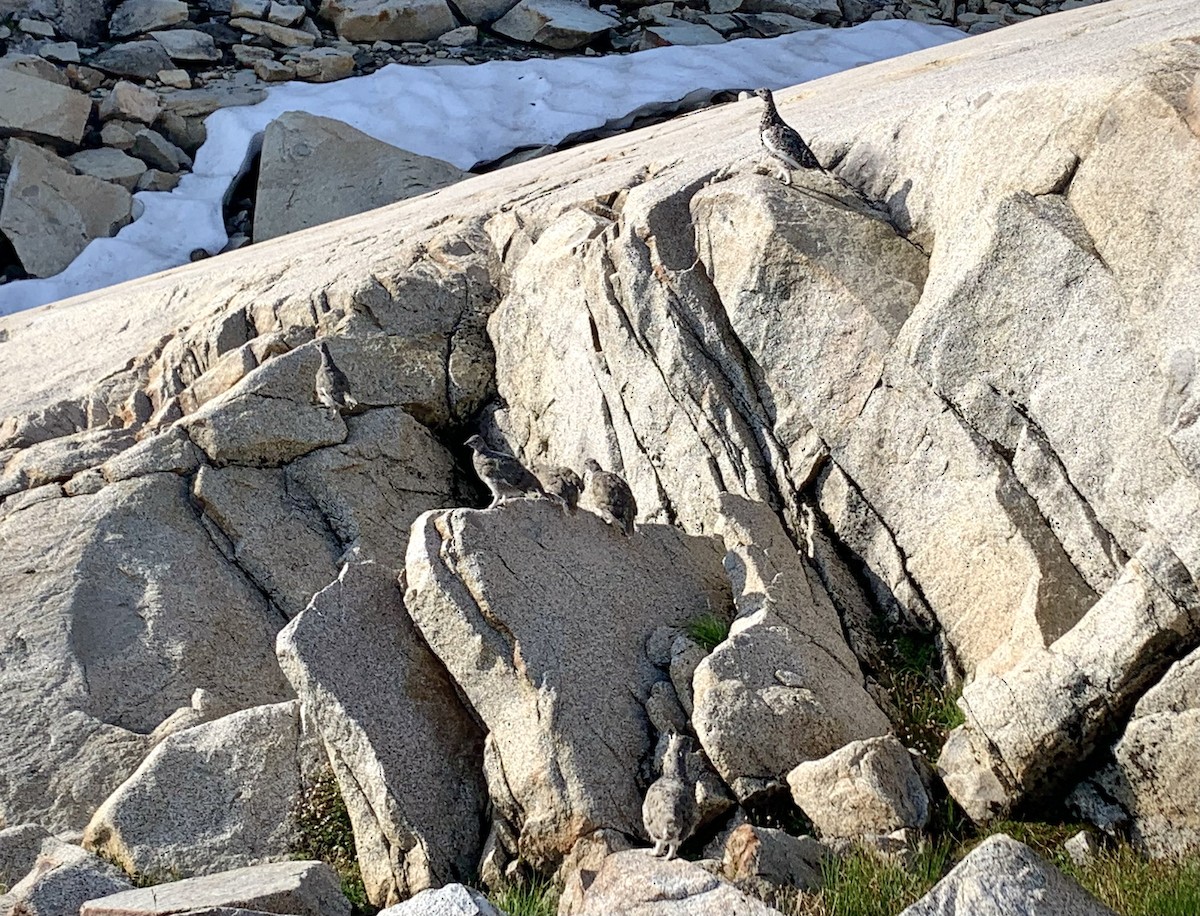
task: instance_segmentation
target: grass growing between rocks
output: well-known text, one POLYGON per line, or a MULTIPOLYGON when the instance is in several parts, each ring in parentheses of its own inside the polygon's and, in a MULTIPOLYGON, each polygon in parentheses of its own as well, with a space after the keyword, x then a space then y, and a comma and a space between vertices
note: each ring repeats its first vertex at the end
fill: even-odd
POLYGON ((902 633, 881 638, 882 665, 876 676, 891 698, 898 718, 894 723, 898 738, 907 746, 919 752, 931 763, 935 762, 950 730, 964 722, 964 717, 956 702, 960 691, 947 686, 942 679, 937 649, 931 637, 902 633))
POLYGON ((708 652, 712 651, 729 636, 730 623, 717 615, 710 613, 705 613, 688 622, 686 629, 687 635, 708 652))
POLYGON ((339 876, 343 893, 349 899, 357 916, 372 916, 378 911, 368 901, 358 862, 352 827, 346 805, 331 768, 327 767, 306 782, 293 812, 298 837, 292 851, 298 858, 320 860, 330 865, 339 876))
POLYGON ((501 890, 490 893, 487 897, 493 905, 509 916, 556 916, 558 903, 558 893, 549 880, 540 879, 523 883, 509 885, 501 890))

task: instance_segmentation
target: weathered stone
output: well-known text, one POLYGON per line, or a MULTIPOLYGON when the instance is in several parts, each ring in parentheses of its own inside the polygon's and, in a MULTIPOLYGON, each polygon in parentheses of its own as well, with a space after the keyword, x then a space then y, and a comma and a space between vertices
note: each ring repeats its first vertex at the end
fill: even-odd
POLYGON ((252 67, 257 61, 269 61, 274 60, 275 54, 271 49, 251 45, 235 44, 232 49, 235 60, 239 66, 252 67))
POLYGON ((179 0, 124 0, 114 11, 109 21, 109 33, 114 38, 124 38, 161 29, 187 21, 188 15, 188 4, 179 0))
POLYGON ((415 522, 406 560, 406 607, 433 651, 442 660, 490 732, 484 766, 496 814, 517 829, 520 858, 541 867, 557 865, 581 837, 604 827, 639 835, 641 796, 635 778, 648 748, 643 704, 660 673, 645 657, 642 645, 657 626, 679 625, 711 607, 720 609, 729 602, 717 550, 710 539, 688 538, 665 526, 643 525, 636 539, 625 538, 589 512, 567 516, 546 500, 518 500, 489 511, 458 510, 423 515, 415 522))
POLYGON ((193 62, 216 61, 221 60, 221 53, 211 35, 196 29, 174 29, 163 31, 153 31, 148 34, 161 45, 173 61, 189 61, 193 62))
POLYGON ((107 481, 111 483, 153 473, 170 472, 183 475, 195 472, 200 464, 200 453, 180 428, 172 427, 160 434, 148 437, 103 463, 101 469, 107 481))
POLYGON ((449 884, 441 888, 422 891, 411 899, 381 911, 381 916, 504 916, 487 899, 482 893, 460 884, 449 884))
POLYGON ((302 52, 295 63, 296 78, 311 82, 326 82, 335 81, 350 76, 354 70, 354 57, 351 53, 332 48, 318 48, 302 52))
POLYGON ((0 137, 24 136, 32 139, 75 146, 81 141, 91 109, 91 102, 85 95, 43 79, 28 75, 16 69, 0 69, 0 137))
MULTIPOLYGON (((173 65, 169 56, 158 42, 151 40, 142 40, 116 44, 89 59, 89 65, 106 73, 145 80, 154 79, 161 70, 170 69, 173 65)), ((186 3, 178 4, 186 9, 186 3)))
POLYGON ((1063 916, 1115 916, 1111 910, 1092 897, 1075 882, 1044 861, 1028 847, 1003 834, 988 837, 957 865, 923 898, 902 912, 901 916, 1008 916, 1014 913, 1051 913, 1063 916))
POLYGON ((290 27, 298 25, 303 19, 306 14, 305 6, 298 4, 286 4, 272 0, 267 15, 268 20, 278 25, 290 27))
POLYGON ((208 138, 203 118, 197 116, 185 117, 172 110, 162 112, 156 124, 156 129, 170 141, 193 157, 208 138))
POLYGON ((468 22, 477 25, 489 24, 500 18, 516 5, 519 0, 464 0, 455 4, 459 12, 468 22))
POLYGON ((161 110, 158 94, 128 81, 120 80, 104 98, 99 107, 99 115, 102 121, 118 118, 127 121, 136 121, 146 125, 153 124, 161 110))
POLYGON ((27 17, 23 17, 16 23, 19 29, 29 35, 41 38, 53 38, 55 34, 55 29, 53 24, 37 19, 27 17))
POLYGON ((1194 601, 1195 586, 1176 554, 1151 541, 1126 566, 1120 578, 1076 626, 1047 649, 1030 653, 1003 677, 984 673, 965 687, 960 702, 967 722, 954 731, 937 764, 949 791, 973 820, 982 821, 1008 814, 1019 801, 1052 793, 1074 764, 1090 756, 1098 739, 1131 710, 1144 687, 1170 665, 1174 648, 1194 643, 1200 632, 1200 602, 1194 601))
POLYGON ((105 124, 101 130, 101 140, 105 146, 124 151, 132 149, 136 132, 141 129, 141 125, 120 121, 113 121, 105 124))
POLYGON ((1063 843, 1064 850, 1075 864, 1081 868, 1086 866, 1092 861, 1100 850, 1100 846, 1092 832, 1088 830, 1081 830, 1063 843))
POLYGON ((0 645, 26 645, 28 652, 8 656, 0 675, 0 704, 11 714, 10 727, 0 730, 0 816, 10 821, 34 820, 56 830, 82 828, 98 805, 137 767, 148 749, 147 735, 168 715, 185 703, 198 685, 209 691, 217 714, 284 698, 287 687, 269 650, 283 618, 271 614, 259 592, 220 554, 198 519, 186 482, 170 474, 149 474, 134 480, 110 484, 95 494, 39 503, 0 519, 0 538, 8 545, 0 576, 0 593, 10 611, 0 622, 0 645))
POLYGON ((212 908, 239 908, 300 916, 350 916, 351 906, 341 892, 337 874, 325 863, 313 861, 291 861, 242 868, 206 876, 165 883, 90 900, 80 910, 80 916, 162 916, 212 908))
MULTIPOLYGON (((69 87, 71 83, 66 73, 40 56, 10 53, 0 57, 0 70, 11 71, 25 76, 32 77, 51 82, 61 87, 69 87)), ((11 106, 14 111, 17 106, 11 106)))
POLYGON ((315 45, 316 37, 304 30, 286 27, 257 19, 241 18, 235 18, 230 20, 231 27, 253 35, 261 36, 285 47, 302 47, 315 45))
POLYGON ((438 43, 446 47, 463 47, 476 44, 479 34, 477 26, 469 25, 449 31, 438 37, 438 43))
POLYGON ((778 911, 745 894, 693 863, 677 858, 669 861, 651 856, 644 849, 614 853, 604 860, 578 906, 566 912, 562 916, 610 916, 627 912, 647 916, 779 916, 778 911))
POLYGON ((143 128, 136 133, 133 146, 131 150, 132 154, 145 162, 148 166, 172 173, 191 168, 192 160, 187 154, 156 131, 149 128, 143 128))
POLYGON ((809 836, 793 837, 782 830, 742 824, 731 831, 725 842, 722 857, 722 875, 740 886, 753 886, 761 882, 771 885, 797 888, 804 891, 819 889, 823 883, 823 865, 830 855, 830 849, 809 836))
POLYGON ((885 835, 907 828, 921 830, 928 820, 931 806, 928 791, 913 755, 892 735, 852 742, 822 759, 802 763, 787 775, 793 800, 813 822, 822 837, 854 838, 885 835))
POLYGON ((460 25, 444 0, 323 0, 320 14, 333 22, 339 36, 352 41, 427 41, 460 25))
POLYGON ((161 93, 160 98, 165 113, 172 113, 185 118, 202 117, 222 108, 256 104, 266 97, 265 90, 260 87, 250 87, 235 86, 230 88, 210 87, 161 93))
POLYGON ((136 186, 136 191, 170 191, 178 185, 181 177, 179 173, 170 173, 155 169, 148 169, 139 179, 136 186))
MULTIPOLYGON (((296 75, 296 68, 294 64, 268 60, 257 60, 251 65, 256 77, 264 82, 280 82, 295 79, 296 75)), ((258 211, 256 207, 256 216, 258 211)))
POLYGON ((97 465, 133 444, 132 434, 123 430, 96 429, 84 431, 35 444, 21 451, 5 465, 0 477, 0 494, 7 495, 20 489, 32 488, 54 481, 64 481, 80 471, 97 465))
POLYGON ((6 891, 32 870, 45 842, 51 839, 51 835, 43 827, 33 824, 21 824, 0 830, 0 887, 6 891))
POLYGON ((726 40, 719 32, 707 25, 700 23, 680 23, 649 26, 644 30, 643 47, 657 47, 677 45, 682 46, 692 46, 721 43, 726 40))
POLYGON ((337 121, 300 112, 288 112, 271 122, 265 133, 256 199, 254 239, 261 241, 385 205, 453 183, 467 175, 448 163, 395 148, 337 121), (343 178, 336 187, 322 193, 320 177, 335 171, 343 178), (308 187, 311 193, 296 195, 296 187, 308 187))
POLYGON ((814 20, 830 23, 842 21, 843 13, 838 0, 743 0, 738 10, 748 13, 782 13, 804 20, 814 20))
POLYGON ((270 8, 270 0, 231 0, 230 9, 230 15, 235 18, 244 17, 254 19, 266 19, 270 8))
POLYGON ((90 176, 76 174, 66 161, 33 144, 13 139, 9 143, 7 151, 12 163, 0 211, 0 230, 7 236, 26 270, 35 276, 50 276, 62 270, 95 238, 110 236, 131 220, 131 197, 125 189, 90 176))
POLYGON ((100 806, 85 830, 84 845, 133 874, 173 880, 291 858, 299 834, 291 816, 303 791, 303 774, 318 769, 311 764, 321 753, 303 731, 298 701, 251 708, 165 737, 130 777, 100 806))
POLYGON ((114 183, 130 191, 134 189, 138 180, 146 170, 145 164, 140 160, 132 157, 116 149, 101 148, 89 150, 84 150, 67 157, 67 161, 81 174, 114 183))
POLYGON ((352 561, 279 636, 277 650, 282 666, 320 732, 342 789, 355 831, 358 859, 369 898, 377 905, 389 905, 422 890, 472 876, 481 849, 480 826, 486 795, 482 780, 482 734, 457 697, 454 685, 409 620, 393 572, 385 565, 352 561))
POLYGON ((78 64, 81 60, 77 44, 72 41, 67 42, 49 42, 42 44, 38 50, 39 54, 46 59, 63 63, 69 63, 78 64))
POLYGON ((66 69, 68 77, 72 86, 85 92, 90 92, 100 87, 106 78, 104 73, 89 66, 75 65, 68 65, 66 69))
POLYGON ((619 20, 571 0, 521 0, 492 25, 496 32, 518 41, 541 44, 556 49, 565 50, 580 47, 619 24, 619 20))
POLYGON ((185 69, 172 69, 160 71, 157 78, 159 82, 168 87, 180 89, 190 89, 192 84, 191 78, 185 69))
POLYGON ((32 870, 13 886, 1 900, 10 902, 12 913, 24 916, 60 916, 77 912, 84 902, 98 896, 104 896, 120 892, 132 886, 127 877, 118 869, 79 847, 49 838, 42 845, 32 870))

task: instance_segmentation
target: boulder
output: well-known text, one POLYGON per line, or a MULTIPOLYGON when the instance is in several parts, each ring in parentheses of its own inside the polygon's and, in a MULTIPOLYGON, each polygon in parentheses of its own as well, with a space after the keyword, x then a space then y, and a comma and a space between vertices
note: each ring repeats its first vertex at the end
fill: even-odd
POLYGON ((149 167, 172 173, 191 168, 192 160, 187 154, 156 131, 149 128, 142 128, 135 135, 131 153, 146 163, 149 167))
POLYGON ((415 523, 406 559, 406 605, 415 623, 489 731, 484 764, 496 817, 511 824, 519 839, 510 854, 546 871, 557 865, 581 837, 605 827, 640 836, 642 797, 635 777, 650 747, 644 704, 660 675, 642 650, 647 638, 661 625, 679 625, 711 608, 723 609, 729 601, 720 563, 721 554, 711 539, 690 538, 667 526, 643 525, 635 538, 627 538, 587 511, 568 516, 546 500, 517 500, 494 509, 424 513, 415 523))
POLYGON ((814 20, 831 24, 842 21, 843 14, 838 0, 742 0, 739 11, 749 13, 780 13, 790 15, 805 20, 814 20))
POLYGON ((567 50, 582 46, 620 24, 619 20, 574 0, 521 0, 492 25, 495 31, 516 41, 539 44, 559 50, 567 50))
POLYGON ((0 210, 0 229, 12 244, 24 269, 34 276, 47 277, 62 271, 95 238, 109 237, 131 220, 132 197, 124 188, 87 175, 77 175, 66 161, 39 147, 21 140, 11 140, 7 151, 11 165, 0 210))
POLYGON ((6 463, 0 477, 0 495, 5 496, 23 489, 38 487, 48 483, 65 481, 77 473, 96 466, 133 444, 133 435, 125 430, 96 429, 88 430, 38 443, 22 450, 6 463))
POLYGON ((809 836, 795 837, 781 830, 742 824, 731 831, 724 843, 721 867, 722 875, 743 888, 771 885, 798 889, 804 891, 816 891, 823 885, 823 865, 831 854, 826 846, 809 836))
POLYGON ((777 911, 692 863, 678 858, 669 861, 651 856, 648 851, 640 849, 614 853, 604 860, 577 906, 565 912, 562 916, 678 916, 782 916, 777 911))
POLYGON ((91 110, 91 101, 86 95, 56 83, 30 75, 19 69, 0 69, 0 137, 22 136, 38 141, 74 147, 81 142, 91 110))
POLYGON ((482 733, 459 700, 453 683, 409 620, 395 576, 386 565, 354 560, 346 564, 335 582, 313 596, 312 603, 281 632, 276 646, 280 663, 320 733, 344 797, 354 830, 358 860, 369 900, 385 907, 423 890, 473 876, 482 843, 482 819, 487 796, 482 777, 482 733))
POLYGON ((0 830, 0 887, 6 891, 32 870, 45 843, 52 839, 50 833, 37 824, 20 824, 0 830))
POLYGON ((973 820, 980 821, 1007 816, 1019 801, 1053 794, 1075 765, 1089 757, 1100 739, 1130 712, 1143 690, 1170 666, 1174 653, 1195 642, 1200 633, 1200 602, 1194 600, 1195 584, 1175 553, 1151 541, 1129 561, 1120 578, 1076 626, 1047 649, 1031 653, 1003 676, 982 674, 965 687, 959 703, 967 722, 953 731, 937 763, 948 790, 973 820))
POLYGON ((84 902, 96 897, 118 893, 132 887, 128 878, 119 869, 77 846, 51 838, 43 842, 31 871, 0 897, 0 906, 7 906, 4 911, 25 916, 60 916, 76 913, 84 902))
POLYGON ((332 22, 339 36, 351 41, 428 41, 460 25, 444 0, 321 0, 321 15, 332 22))
POLYGON ((692 46, 722 43, 726 40, 721 33, 706 24, 679 21, 660 25, 647 26, 644 30, 642 42, 644 47, 659 47, 676 45, 683 46, 692 46))
POLYGON ((167 736, 150 754, 139 768, 100 806, 85 830, 84 845, 133 874, 152 879, 178 879, 291 858, 298 836, 292 814, 302 793, 304 773, 317 771, 321 753, 304 733, 298 701, 252 708, 167 736))
POLYGON ((350 902, 342 895, 337 874, 326 863, 313 861, 289 861, 249 867, 132 890, 90 900, 80 908, 80 916, 160 916, 216 908, 233 908, 299 916, 351 916, 350 902))
POLYGON ((317 37, 306 30, 281 26, 271 22, 247 18, 235 18, 230 20, 230 26, 252 35, 264 37, 275 43, 289 48, 306 47, 314 45, 317 37))
POLYGON ((278 25, 290 27, 299 25, 306 14, 306 8, 301 4, 287 4, 272 0, 269 7, 267 15, 268 20, 278 25))
POLYGON ((504 916, 480 892, 460 884, 449 884, 440 888, 425 890, 406 901, 389 907, 381 912, 384 916, 504 916))
POLYGON ((133 191, 139 178, 147 171, 146 165, 140 160, 126 154, 117 149, 100 148, 96 149, 83 150, 66 158, 69 163, 78 173, 116 184, 128 191, 133 191))
POLYGON ((258 242, 378 207, 448 185, 468 175, 446 162, 407 152, 377 140, 341 122, 301 112, 286 112, 268 125, 264 138, 257 193, 253 236, 258 242), (332 186, 321 179, 335 173, 340 179, 332 186), (296 187, 309 188, 311 193, 296 195, 296 187))
POLYGON ((55 830, 82 829, 98 805, 133 772, 149 749, 147 736, 165 718, 186 704, 197 686, 207 689, 216 714, 285 698, 287 687, 270 650, 284 619, 271 613, 259 591, 222 555, 200 521, 186 482, 170 473, 149 473, 86 495, 37 503, 0 519, 0 540, 9 545, 0 575, 0 594, 10 610, 0 622, 0 645, 24 645, 28 651, 8 657, 0 675, 0 702, 17 726, 0 730, 0 816, 10 822, 35 821, 55 830))
POLYGON ((516 5, 519 0, 463 0, 455 4, 460 14, 470 23, 477 26, 491 23, 500 18, 516 5))
MULTIPOLYGON (((173 63, 161 44, 153 40, 140 40, 120 43, 107 48, 89 59, 89 65, 105 73, 143 80, 155 79, 160 71, 172 69, 173 63)), ((178 5, 186 8, 186 4, 180 2, 178 5)))
POLYGON ((71 80, 63 70, 41 56, 15 53, 10 53, 0 56, 0 70, 12 71, 25 76, 41 79, 63 87, 71 87, 71 80))
POLYGON ((195 29, 172 29, 164 31, 151 31, 149 35, 161 45, 173 61, 200 62, 220 61, 222 53, 217 47, 213 37, 205 32, 195 29))
POLYGON ((919 770, 921 763, 892 734, 853 742, 821 759, 802 763, 788 774, 788 782, 794 802, 812 821, 822 837, 853 838, 884 835, 908 828, 920 831, 928 821, 931 804, 926 785, 919 770))
POLYGON ((114 11, 109 21, 109 34, 114 39, 125 38, 162 29, 187 21, 188 17, 188 4, 179 0, 124 0, 114 11))
POLYGON ((317 48, 301 52, 294 67, 296 78, 307 81, 320 83, 335 81, 352 75, 355 64, 354 56, 351 52, 330 48, 317 48))
POLYGON ((997 834, 985 840, 947 874, 926 896, 903 911, 899 916, 1010 916, 1015 913, 1042 914, 1058 916, 1114 916, 1113 911, 1091 896, 1075 882, 1039 857, 1033 850, 1003 834, 997 834))

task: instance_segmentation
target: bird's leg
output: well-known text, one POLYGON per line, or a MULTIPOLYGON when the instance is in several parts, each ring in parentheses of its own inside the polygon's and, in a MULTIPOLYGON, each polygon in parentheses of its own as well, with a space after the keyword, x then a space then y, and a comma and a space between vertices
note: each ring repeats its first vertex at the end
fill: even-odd
POLYGON ((673 859, 677 856, 678 843, 668 843, 665 859, 669 861, 673 859))
POLYGON ((663 853, 663 848, 665 845, 665 841, 661 840, 656 840, 651 854, 656 857, 660 857, 663 853))

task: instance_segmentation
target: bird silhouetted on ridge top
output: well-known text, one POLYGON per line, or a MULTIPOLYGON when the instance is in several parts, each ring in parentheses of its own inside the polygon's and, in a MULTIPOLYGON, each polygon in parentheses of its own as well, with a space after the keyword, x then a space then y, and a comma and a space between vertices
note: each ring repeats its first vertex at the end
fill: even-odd
MULTIPOLYGON (((785 165, 788 170, 797 169, 814 169, 824 172, 824 168, 800 135, 781 118, 775 105, 772 92, 766 88, 761 88, 754 91, 753 95, 763 100, 764 106, 760 121, 760 137, 763 147, 777 160, 785 165)), ((789 170, 786 177, 787 183, 791 185, 791 176, 789 170)))

